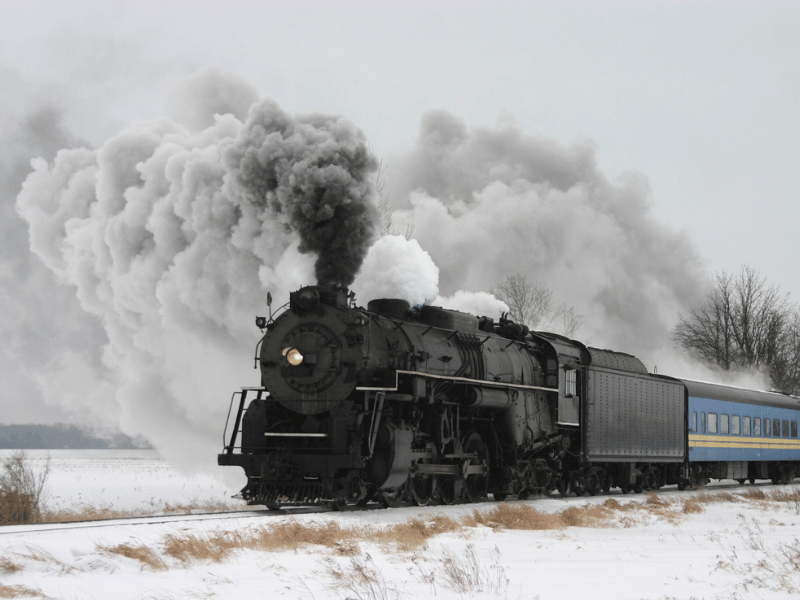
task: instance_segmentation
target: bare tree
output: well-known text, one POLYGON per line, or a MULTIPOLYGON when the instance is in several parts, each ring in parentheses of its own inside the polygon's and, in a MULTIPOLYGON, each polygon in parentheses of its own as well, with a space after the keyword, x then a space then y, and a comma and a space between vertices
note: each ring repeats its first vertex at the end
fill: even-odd
POLYGON ((550 289, 530 283, 524 274, 517 273, 507 277, 490 290, 493 295, 504 302, 509 306, 509 316, 513 321, 527 326, 531 329, 553 328, 567 336, 573 336, 583 320, 583 316, 565 302, 557 306, 553 306, 553 293, 550 289))
POLYGON ((737 277, 724 272, 718 273, 715 277, 713 290, 702 304, 690 308, 688 314, 681 316, 673 334, 676 343, 699 360, 726 370, 753 368, 767 371, 775 388, 788 392, 800 392, 800 312, 789 300, 788 294, 782 294, 777 286, 768 286, 764 277, 751 267, 745 265, 737 277))
POLYGON ((385 174, 385 168, 382 160, 381 160, 375 173, 373 180, 374 185, 379 197, 378 206, 383 219, 383 227, 379 235, 379 238, 389 235, 402 235, 407 239, 411 239, 414 228, 413 222, 407 223, 403 232, 394 225, 394 211, 391 205, 386 187, 385 174))
POLYGON ((555 328, 558 332, 570 338, 574 336, 577 330, 583 322, 583 315, 577 312, 574 307, 569 306, 565 301, 554 310, 551 322, 556 325, 555 328))

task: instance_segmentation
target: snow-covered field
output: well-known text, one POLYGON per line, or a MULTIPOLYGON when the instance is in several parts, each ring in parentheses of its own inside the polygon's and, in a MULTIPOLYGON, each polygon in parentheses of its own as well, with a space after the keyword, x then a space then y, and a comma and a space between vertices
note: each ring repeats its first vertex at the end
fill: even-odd
MULTIPOLYGON (((593 498, 548 498, 510 504, 511 508, 530 507, 549 515, 565 516, 557 529, 529 530, 502 527, 484 518, 474 519, 473 510, 486 515, 500 506, 495 503, 442 507, 336 512, 267 513, 216 520, 200 519, 152 523, 84 524, 79 528, 58 525, 0 527, 0 597, 41 597, 71 599, 170 599, 199 598, 375 599, 426 598, 592 599, 793 598, 800 592, 800 500, 776 501, 775 493, 797 494, 799 486, 755 486, 767 499, 757 498, 752 486, 720 485, 701 492, 665 490, 656 497, 615 495, 593 498), (410 522, 423 529, 441 526, 444 520, 451 524, 442 533, 420 540, 380 535, 410 522), (563 526, 569 516, 585 515, 592 526, 563 526), (297 543, 308 534, 320 544, 297 543), (693 501, 723 494, 717 502, 693 501), (286 549, 276 549, 279 538, 286 549)), ((153 455, 109 453, 88 461, 84 454, 51 453, 50 500, 59 508, 90 503, 126 508, 186 504, 188 496, 200 504, 224 500, 234 492, 208 475, 184 476, 153 455)))
MULTIPOLYGON (((246 481, 241 469, 224 469, 211 464, 206 471, 187 474, 160 459, 155 450, 27 450, 26 454, 28 463, 34 472, 40 472, 49 461, 45 507, 53 512, 68 510, 79 512, 82 507, 123 512, 158 512, 175 505, 187 505, 229 507, 240 507, 242 503, 231 498, 246 481), (227 485, 218 477, 224 473, 229 480, 238 482, 238 487, 227 485)), ((0 449, 0 463, 16 451, 0 449)))

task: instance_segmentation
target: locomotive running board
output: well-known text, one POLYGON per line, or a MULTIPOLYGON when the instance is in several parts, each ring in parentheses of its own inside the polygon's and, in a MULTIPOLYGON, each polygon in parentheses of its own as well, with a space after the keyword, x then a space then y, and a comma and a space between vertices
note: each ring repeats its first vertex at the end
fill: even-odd
POLYGON ((265 432, 263 436, 278 437, 298 437, 319 438, 323 438, 328 437, 328 433, 279 433, 265 432))
POLYGON ((555 388, 500 382, 488 380, 480 380, 462 377, 437 375, 428 373, 403 370, 395 370, 395 387, 376 387, 362 386, 356 387, 356 391, 396 391, 399 387, 399 375, 410 375, 433 379, 443 380, 451 382, 462 383, 480 386, 510 389, 516 389, 536 391, 552 392, 557 393, 559 390, 555 388))

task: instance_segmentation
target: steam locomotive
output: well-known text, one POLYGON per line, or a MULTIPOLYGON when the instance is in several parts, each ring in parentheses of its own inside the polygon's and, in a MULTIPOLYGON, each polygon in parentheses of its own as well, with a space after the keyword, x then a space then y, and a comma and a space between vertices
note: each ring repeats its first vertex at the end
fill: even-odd
POLYGON ((427 305, 414 307, 401 299, 377 299, 360 309, 346 289, 312 286, 295 291, 277 316, 257 317, 257 324, 265 333, 255 351, 262 385, 233 393, 219 464, 242 466, 248 480, 240 495, 249 503, 277 509, 286 505, 326 504, 337 508, 377 500, 385 506, 483 501, 490 494, 497 500, 554 492, 593 495, 616 487, 627 493, 655 489, 665 485, 703 485, 709 478, 790 482, 800 470, 800 398, 650 374, 639 359, 627 354, 593 348, 559 335, 533 331, 506 318, 492 319, 427 305))

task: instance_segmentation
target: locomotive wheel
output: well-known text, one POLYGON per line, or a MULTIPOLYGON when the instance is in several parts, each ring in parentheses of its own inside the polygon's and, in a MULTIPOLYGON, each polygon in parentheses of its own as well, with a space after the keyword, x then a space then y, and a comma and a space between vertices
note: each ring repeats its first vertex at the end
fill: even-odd
POLYGON ((602 490, 605 494, 609 493, 613 483, 612 478, 607 471, 603 469, 602 472, 602 490))
POLYGON ((438 480, 438 495, 441 502, 446 505, 451 505, 455 503, 456 499, 456 480, 452 477, 444 477, 438 480))
POLYGON ((435 496, 437 489, 436 480, 433 476, 427 475, 415 475, 411 482, 411 495, 415 504, 419 506, 427 506, 435 496))
POLYGON ((569 472, 564 471, 558 481, 557 488, 562 498, 563 497, 567 497, 571 494, 572 490, 572 478, 569 472))
POLYGON ((591 496, 596 496, 601 489, 601 478, 597 468, 591 468, 585 478, 583 489, 591 496))
POLYGON ((330 508, 331 508, 335 511, 340 511, 344 510, 347 506, 347 500, 343 497, 338 497, 329 503, 330 508))
POLYGON ((488 454, 486 445, 482 440, 479 434, 475 432, 471 432, 464 438, 463 447, 465 453, 474 453, 475 457, 470 460, 469 466, 483 466, 483 472, 478 474, 471 474, 467 476, 464 487, 465 495, 470 502, 478 502, 486 500, 488 488, 488 454))

